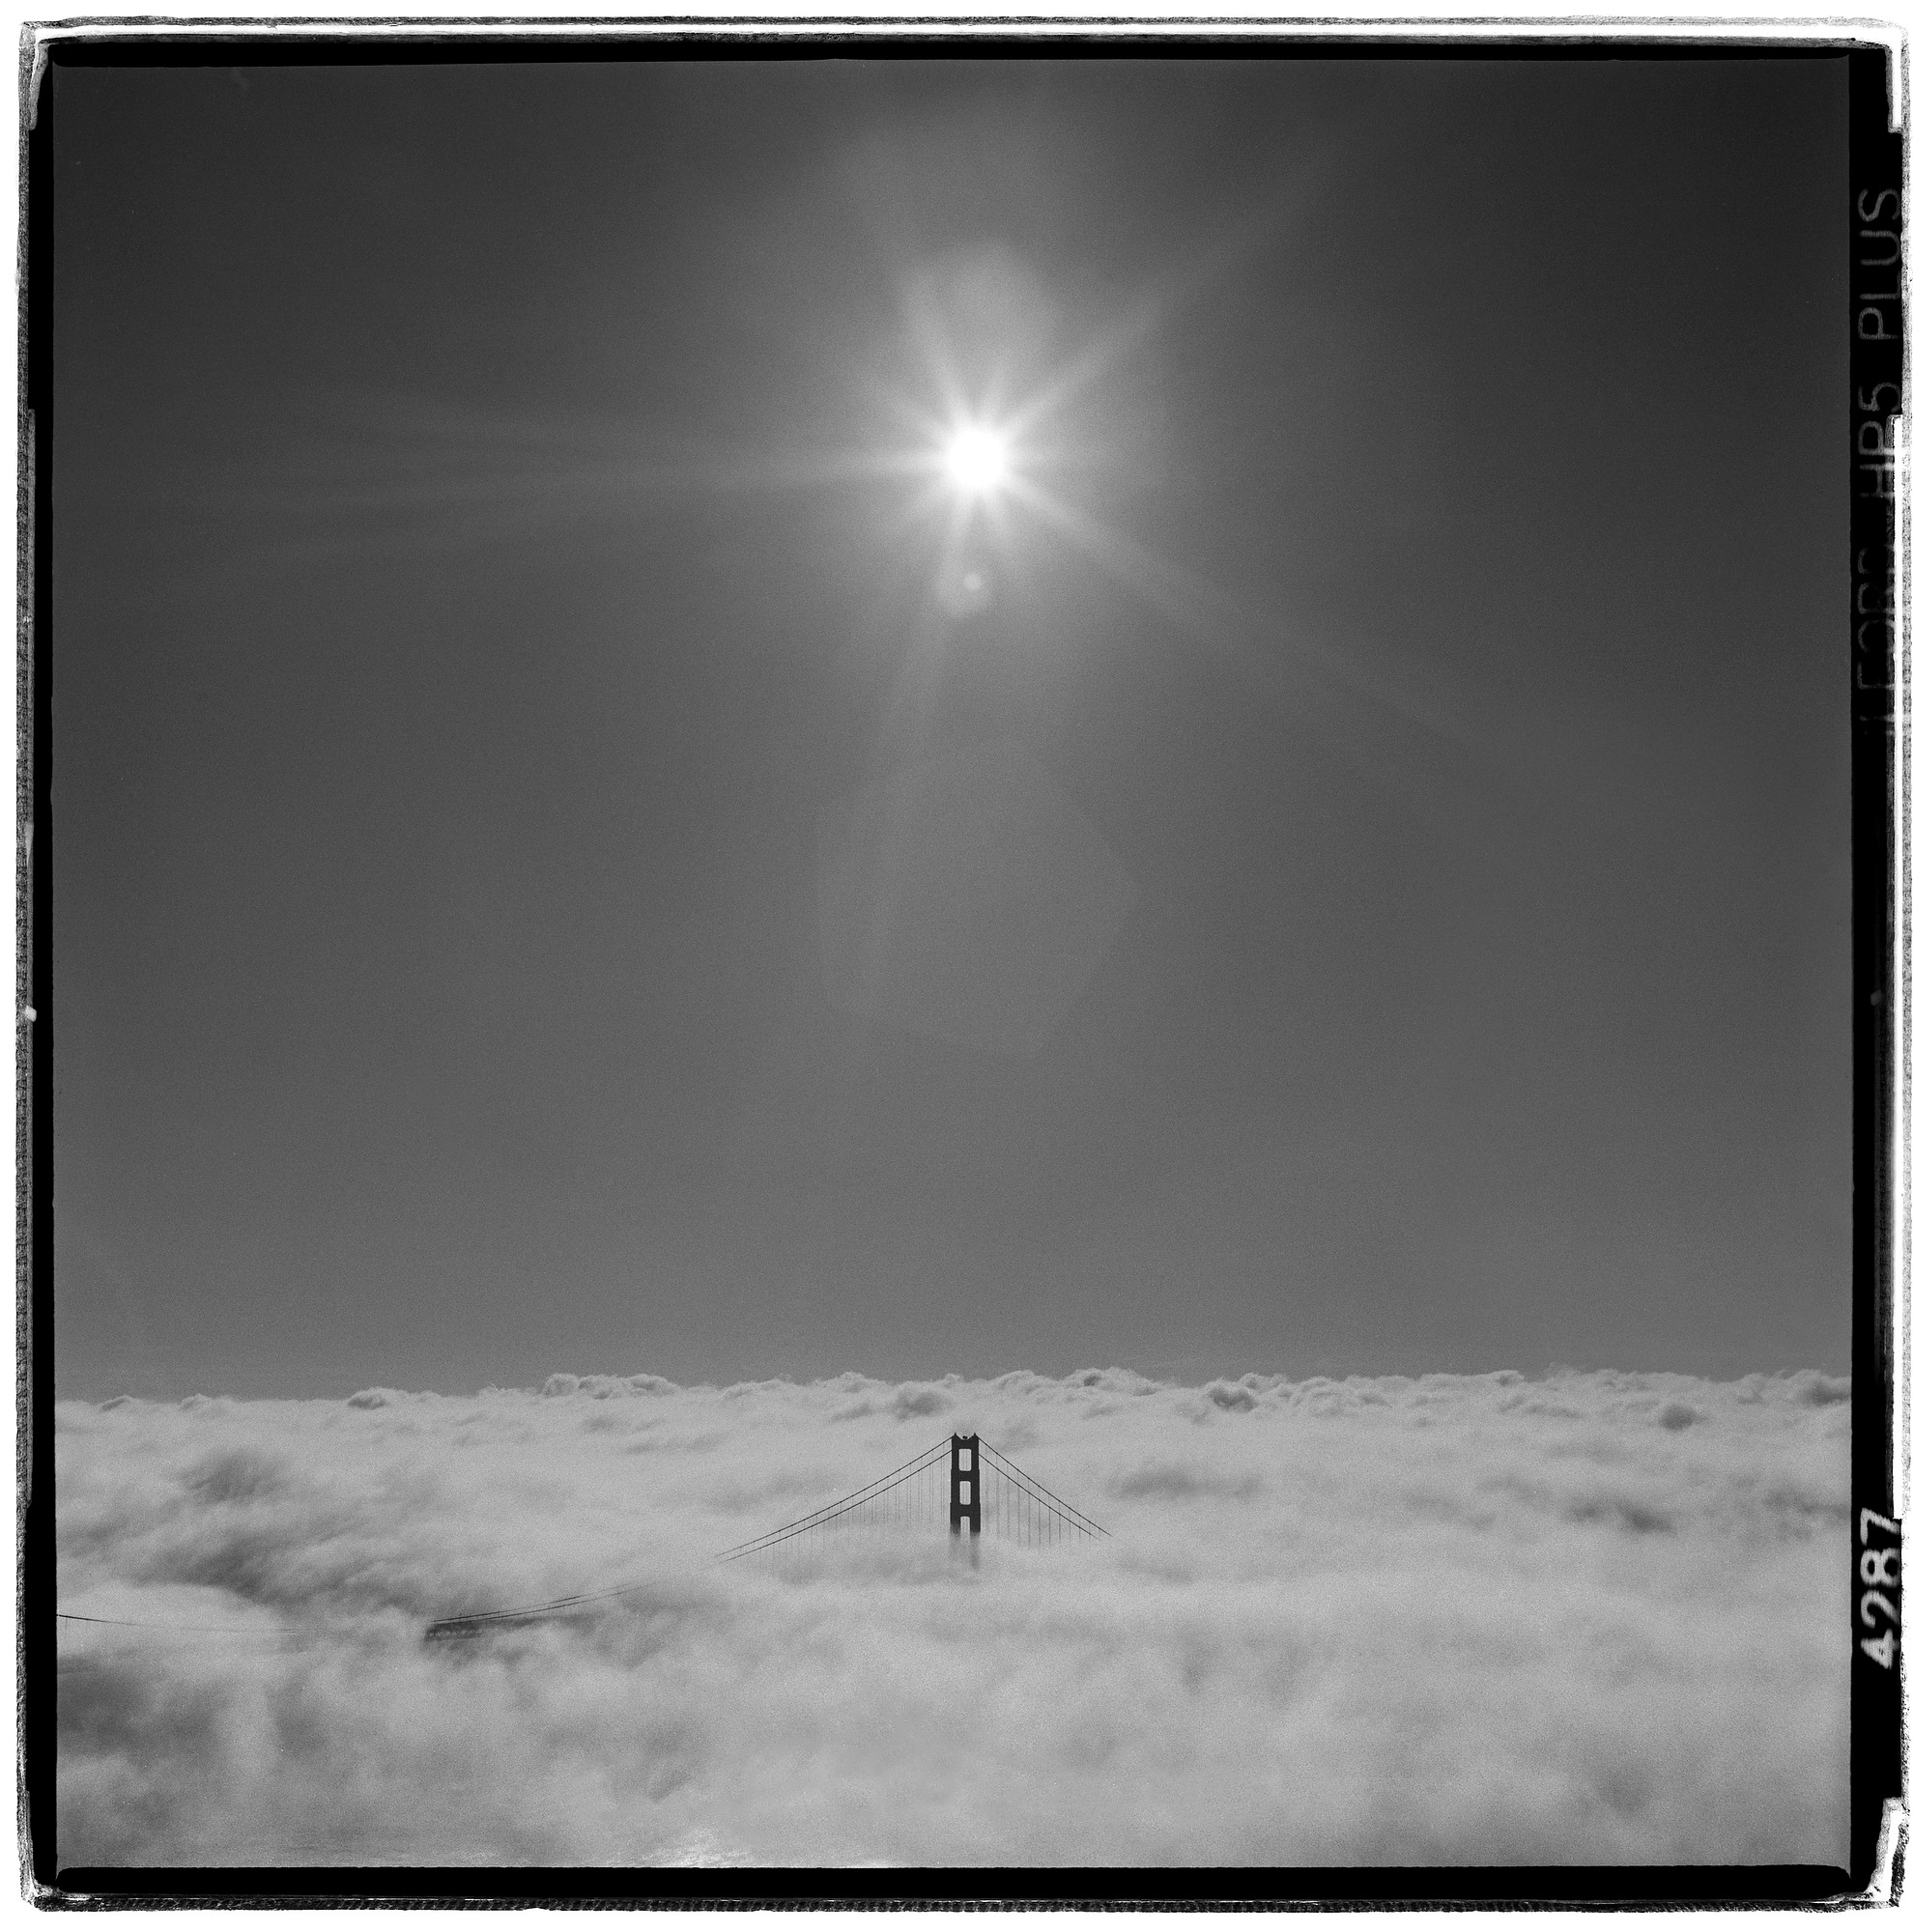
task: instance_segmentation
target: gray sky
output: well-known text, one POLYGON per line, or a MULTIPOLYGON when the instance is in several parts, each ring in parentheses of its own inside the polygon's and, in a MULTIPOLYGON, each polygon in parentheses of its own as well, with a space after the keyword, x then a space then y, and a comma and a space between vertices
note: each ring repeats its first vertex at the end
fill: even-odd
POLYGON ((57 1377, 66 1393, 341 1393, 373 1381, 454 1390, 572 1368, 705 1378, 1125 1365, 1173 1376, 1609 1365, 1718 1373, 1846 1362, 1849 1093, 1843 300, 1844 67, 1832 59, 1749 63, 723 63, 56 71, 54 848, 57 1377), (1024 475, 1068 520, 1009 497, 957 559, 974 589, 938 599, 947 502, 872 458, 925 451, 933 341, 971 390, 995 367, 1013 407, 1076 375, 1019 447, 1024 475))

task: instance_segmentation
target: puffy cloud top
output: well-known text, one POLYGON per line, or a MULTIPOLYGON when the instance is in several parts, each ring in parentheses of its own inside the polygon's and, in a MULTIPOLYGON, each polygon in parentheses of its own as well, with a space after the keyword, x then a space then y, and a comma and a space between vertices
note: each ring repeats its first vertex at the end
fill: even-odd
POLYGON ((1840 1861, 1844 1854, 1846 1381, 1812 1372, 1720 1382, 1613 1371, 1299 1380, 1251 1373, 1190 1389, 1114 1369, 890 1384, 860 1375, 685 1389, 653 1375, 552 1375, 541 1388, 452 1396, 369 1388, 342 1401, 63 1404, 57 1413, 61 1608, 148 1626, 63 1625, 60 1856, 76 1862, 1413 1862, 1840 1861), (781 1568, 712 1564, 715 1553, 869 1482, 956 1431, 979 1434, 1114 1534, 1097 1547, 1042 1552, 986 1542, 977 1567, 952 1560, 943 1533, 838 1536, 781 1568), (633 1585, 629 1592, 469 1644, 425 1644, 429 1620, 633 1585))

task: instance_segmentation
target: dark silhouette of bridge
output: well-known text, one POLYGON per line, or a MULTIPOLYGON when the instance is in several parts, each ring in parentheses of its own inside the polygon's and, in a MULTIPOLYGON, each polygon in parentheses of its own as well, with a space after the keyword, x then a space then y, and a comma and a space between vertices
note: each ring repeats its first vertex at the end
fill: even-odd
POLYGON ((807 1515, 719 1554, 719 1563, 780 1555, 821 1539, 874 1530, 914 1531, 947 1527, 950 1537, 974 1544, 986 1535, 1020 1547, 1051 1548, 1104 1539, 1110 1532, 1063 1500, 976 1435, 957 1434, 871 1483, 807 1515))
MULTIPOLYGON (((715 1562, 761 1561, 775 1569, 805 1551, 821 1552, 839 1539, 881 1532, 906 1536, 943 1532, 974 1560, 985 1537, 1027 1548, 1057 1548, 1107 1539, 1109 1531, 1059 1497, 978 1435, 956 1434, 862 1488, 795 1520, 717 1554, 715 1562)), ((459 1640, 588 1613, 591 1606, 638 1593, 648 1586, 640 1583, 527 1605, 442 1619, 427 1627, 426 1641, 459 1640)))

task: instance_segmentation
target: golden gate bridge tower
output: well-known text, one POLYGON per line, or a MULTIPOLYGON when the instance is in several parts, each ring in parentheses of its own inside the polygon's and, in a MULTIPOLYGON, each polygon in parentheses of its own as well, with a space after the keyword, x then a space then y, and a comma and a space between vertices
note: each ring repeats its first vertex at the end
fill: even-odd
POLYGON ((982 1522, 980 1436, 953 1435, 950 1447, 950 1535, 960 1540, 967 1525, 972 1539, 982 1536, 982 1522))
POLYGON ((956 1433, 870 1484, 794 1520, 720 1554, 722 1563, 766 1557, 774 1561, 843 1535, 874 1529, 925 1531, 946 1521, 953 1546, 965 1548, 974 1557, 985 1538, 1024 1548, 1053 1548, 1103 1540, 1110 1532, 1058 1496, 977 1434, 956 1433))

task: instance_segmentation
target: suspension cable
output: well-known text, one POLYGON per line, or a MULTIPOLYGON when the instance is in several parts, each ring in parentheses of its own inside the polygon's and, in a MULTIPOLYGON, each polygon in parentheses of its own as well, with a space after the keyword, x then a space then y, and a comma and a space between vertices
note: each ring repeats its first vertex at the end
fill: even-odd
POLYGON ((720 1553, 713 1561, 728 1561, 752 1551, 757 1547, 814 1526, 866 1501, 923 1471, 949 1452, 949 1442, 945 1440, 865 1487, 799 1519, 720 1553))
POLYGON ((1106 1537, 1111 1533, 1104 1527, 1054 1495, 1033 1477, 1029 1476, 979 1437, 980 1446, 1003 1474, 1042 1504, 1071 1520, 1072 1525, 1106 1537))
MULTIPOLYGON (((931 1469, 950 1453, 947 1438, 871 1483, 801 1518, 717 1554, 711 1561, 724 1564, 766 1551, 810 1531, 826 1527, 931 1469)), ((986 1473, 1009 1484, 1033 1505, 1032 1521, 1018 1526, 1018 1540, 1036 1541, 1045 1516, 1079 1533, 1107 1538, 1111 1532, 1061 1499, 978 1435, 978 1447, 988 1463, 976 1471, 980 1485, 986 1473)), ((536 1619, 589 1605, 630 1596, 649 1586, 644 1583, 629 1583, 593 1592, 575 1594, 537 1604, 464 1613, 439 1619, 427 1626, 426 1638, 474 1633, 482 1629, 536 1619)), ((306 1638, 312 1634, 280 1626, 255 1630, 103 1617, 56 1610, 58 1619, 73 1623, 246 1636, 306 1638)), ((1004 1504, 1000 1487, 990 1515, 1000 1522, 1004 1504)))

